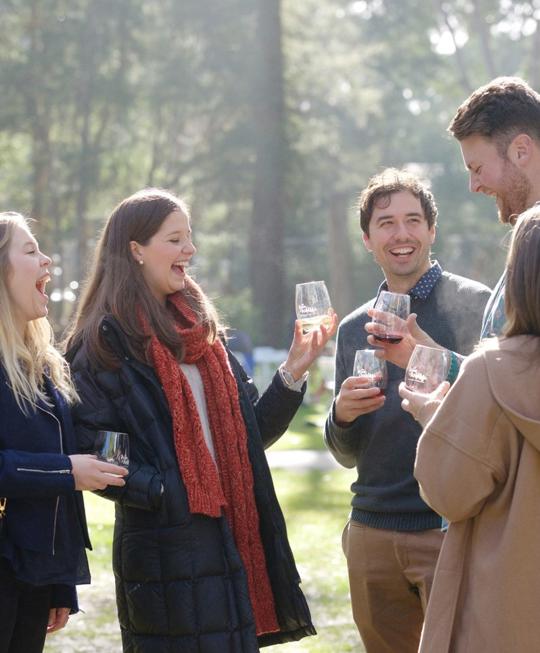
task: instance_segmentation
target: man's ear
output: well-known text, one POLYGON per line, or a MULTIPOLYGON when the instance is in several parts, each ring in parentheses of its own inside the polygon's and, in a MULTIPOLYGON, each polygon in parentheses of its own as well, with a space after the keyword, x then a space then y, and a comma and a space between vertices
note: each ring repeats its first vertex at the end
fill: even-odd
POLYGON ((436 237, 436 226, 435 224, 431 226, 429 230, 430 232, 431 238, 430 242, 432 246, 433 245, 435 241, 436 237))
POLYGON ((520 133, 513 139, 508 147, 507 154, 508 158, 518 167, 525 167, 529 162, 532 155, 533 141, 529 135, 524 133, 520 133))
POLYGON ((362 237, 364 245, 366 248, 368 252, 372 252, 373 250, 370 243, 369 235, 364 232, 362 232, 362 237))

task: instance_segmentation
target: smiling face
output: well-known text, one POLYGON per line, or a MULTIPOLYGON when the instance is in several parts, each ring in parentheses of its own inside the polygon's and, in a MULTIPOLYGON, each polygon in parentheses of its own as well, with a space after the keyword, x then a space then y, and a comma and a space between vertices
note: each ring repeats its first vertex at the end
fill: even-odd
POLYGON ((26 228, 21 226, 15 226, 9 249, 9 268, 6 281, 6 286, 11 302, 14 320, 22 334, 29 321, 46 316, 48 312, 47 306, 48 297, 45 293, 45 285, 51 279, 48 268, 52 260, 40 251, 36 240, 26 228))
POLYGON ((390 290, 394 292, 408 292, 430 267, 430 249, 435 237, 435 226, 429 227, 419 199, 408 191, 400 191, 391 194, 388 198, 383 198, 374 206, 369 225, 369 234, 363 234, 364 243, 368 251, 372 252, 375 260, 383 270, 390 290))
POLYGON ((508 146, 508 156, 503 157, 494 142, 480 135, 474 134, 460 141, 462 156, 470 177, 470 191, 494 197, 498 209, 500 221, 505 224, 513 222, 515 215, 523 212, 530 204, 530 197, 532 189, 529 179, 520 167, 513 160, 515 153, 519 162, 519 154, 516 150, 515 141, 508 146))
POLYGON ((184 288, 186 275, 186 269, 196 249, 192 242, 192 234, 188 217, 179 209, 170 213, 163 222, 160 228, 145 246, 134 241, 130 243, 132 254, 138 262, 142 261, 141 271, 148 286, 155 297, 164 305, 167 296, 184 288))

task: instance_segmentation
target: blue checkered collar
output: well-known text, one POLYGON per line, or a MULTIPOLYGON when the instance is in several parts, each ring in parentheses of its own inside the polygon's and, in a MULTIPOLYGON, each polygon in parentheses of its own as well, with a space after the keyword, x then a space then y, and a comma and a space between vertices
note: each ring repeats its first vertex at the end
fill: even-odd
MULTIPOLYGON (((427 299, 436 284, 440 278, 443 272, 440 264, 436 261, 434 261, 429 269, 408 292, 408 294, 415 298, 424 300, 427 299)), ((388 290, 386 279, 379 288, 377 295, 377 297, 382 290, 388 290)))

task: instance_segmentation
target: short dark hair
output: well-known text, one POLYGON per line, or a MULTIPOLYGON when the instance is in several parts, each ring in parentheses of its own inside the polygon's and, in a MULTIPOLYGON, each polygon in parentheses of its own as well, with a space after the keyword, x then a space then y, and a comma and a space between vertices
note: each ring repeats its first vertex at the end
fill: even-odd
POLYGON ((525 133, 540 143, 540 95, 529 86, 523 79, 516 77, 498 77, 487 84, 478 88, 459 107, 448 128, 449 132, 459 141, 476 134, 493 140, 499 152, 504 155, 512 139, 520 133, 525 133))
POLYGON ((525 335, 533 335, 540 336, 540 204, 536 204, 520 216, 513 231, 512 241, 507 260, 507 273, 505 289, 505 309, 507 320, 504 330, 504 335, 508 336, 525 335))
POLYGON ((436 224, 438 214, 438 210, 433 195, 425 185, 414 175, 407 171, 394 168, 388 168, 369 179, 368 184, 360 194, 358 202, 358 211, 361 229, 365 234, 369 236, 369 227, 374 207, 382 202, 390 203, 391 195, 403 191, 408 191, 419 200, 425 215, 429 228, 436 224))

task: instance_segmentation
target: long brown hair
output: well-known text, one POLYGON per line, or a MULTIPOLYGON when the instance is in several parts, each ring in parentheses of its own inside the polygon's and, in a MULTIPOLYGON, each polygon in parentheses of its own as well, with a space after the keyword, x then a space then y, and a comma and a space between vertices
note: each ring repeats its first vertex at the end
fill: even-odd
MULTIPOLYGON (((103 339, 99 328, 104 315, 113 315, 125 334, 130 356, 148 364, 147 347, 149 339, 143 330, 138 311, 142 311, 152 330, 161 342, 171 350, 178 360, 183 360, 183 344, 176 331, 171 315, 152 294, 136 261, 131 252, 130 242, 134 241, 145 246, 160 228, 165 219, 174 211, 180 211, 189 217, 188 208, 184 202, 167 191, 155 188, 148 188, 139 191, 125 199, 114 209, 106 223, 95 251, 93 264, 87 279, 75 317, 66 339, 66 348, 77 346, 82 343, 86 346, 89 359, 99 366, 109 368, 116 368, 119 361, 103 339)), ((202 322, 207 323, 209 340, 213 341, 221 329, 214 307, 194 280, 186 275, 186 284, 183 291, 202 322)))
POLYGON ((514 228, 512 239, 507 261, 507 275, 505 291, 505 308, 507 320, 504 330, 504 336, 513 336, 526 334, 540 336, 540 203, 521 214, 514 228))

